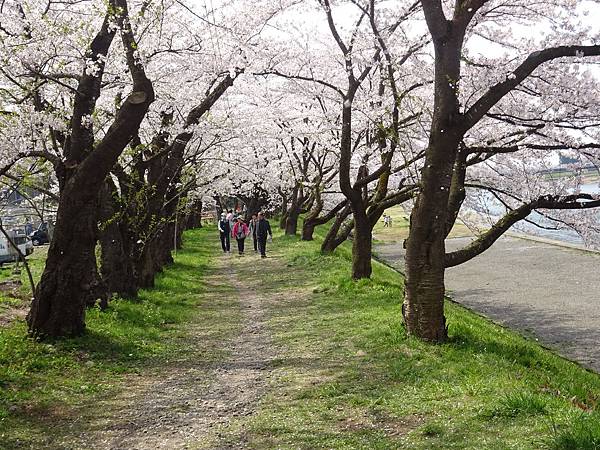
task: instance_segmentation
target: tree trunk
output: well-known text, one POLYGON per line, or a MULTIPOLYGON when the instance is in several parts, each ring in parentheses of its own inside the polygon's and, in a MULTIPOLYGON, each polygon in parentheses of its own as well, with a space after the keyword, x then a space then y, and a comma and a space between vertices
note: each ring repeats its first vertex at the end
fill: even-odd
POLYGON ((217 218, 219 218, 222 212, 225 212, 225 208, 223 206, 221 199, 221 197, 217 195, 213 196, 213 198, 215 201, 215 207, 217 218))
POLYGON ((201 218, 202 216, 203 202, 200 200, 194 200, 191 205, 189 205, 187 213, 185 220, 185 228, 188 229, 202 228, 201 218))
POLYGON ((320 214, 323 209, 323 203, 320 197, 320 193, 317 192, 317 196, 315 198, 315 203, 312 209, 304 219, 302 231, 302 241, 312 241, 315 228, 328 222, 334 218, 344 207, 347 203, 347 201, 343 201, 339 203, 327 213, 321 217, 320 214))
POLYGON ((152 245, 145 245, 140 256, 136 259, 136 281, 139 288, 144 288, 148 289, 154 287, 155 271, 155 263, 154 261, 152 245))
POLYGON ((39 336, 57 337, 81 335, 85 330, 85 308, 91 301, 95 301, 98 280, 95 251, 97 219, 97 192, 90 188, 87 192, 71 192, 68 187, 61 195, 61 199, 68 198, 71 202, 61 201, 59 205, 53 240, 50 245, 45 268, 40 282, 36 290, 33 303, 27 318, 30 331, 39 336))
MULTIPOLYGON (((447 329, 444 314, 444 291, 445 241, 448 210, 448 194, 452 172, 452 163, 439 161, 439 155, 444 158, 449 152, 441 152, 432 145, 434 151, 432 157, 427 158, 422 173, 421 190, 411 214, 410 230, 406 245, 405 259, 406 263, 405 297, 403 310, 407 332, 424 340, 434 342, 444 342, 447 338, 447 329)), ((440 137, 437 145, 445 145, 445 138, 440 137)))
POLYGON ((406 267, 405 296, 403 307, 404 320, 408 333, 428 341, 437 343, 446 341, 448 336, 444 312, 444 270, 443 266, 444 256, 443 243, 423 243, 422 247, 416 248, 419 244, 415 238, 410 243, 406 255, 406 267))
POLYGON ((154 272, 157 273, 161 272, 164 266, 172 264, 173 262, 172 250, 175 248, 175 244, 174 240, 176 239, 174 222, 169 222, 163 229, 155 241, 154 256, 153 263, 154 261, 154 272))
POLYGON ((444 311, 445 240, 449 218, 449 197, 459 144, 463 138, 465 130, 458 97, 461 62, 461 50, 466 26, 447 27, 447 22, 440 20, 437 8, 423 2, 424 11, 429 29, 432 34, 435 52, 434 107, 425 162, 421 174, 420 191, 411 214, 410 230, 406 245, 406 279, 405 283, 404 316, 407 332, 424 340, 438 343, 446 341, 448 337, 444 311))
POLYGON ((184 220, 178 220, 175 232, 176 232, 175 241, 175 249, 180 251, 183 247, 183 233, 186 229, 184 220))
POLYGON ((303 223, 301 238, 302 241, 312 241, 313 237, 314 231, 318 223, 317 221, 311 218, 306 218, 303 223))
MULTIPOLYGON (((447 341, 447 329, 444 314, 444 292, 445 246, 449 193, 452 178, 454 153, 451 149, 456 149, 457 141, 439 132, 432 140, 422 173, 421 189, 411 213, 409 237, 406 241, 406 267, 405 296, 403 309, 406 328, 408 333, 427 341, 439 343, 447 341)), ((452 135, 452 128, 448 127, 447 135, 452 135)))
POLYGON ((102 279, 109 294, 116 294, 121 297, 132 298, 137 296, 137 288, 135 282, 134 272, 129 253, 126 250, 126 243, 122 231, 123 224, 118 216, 119 212, 113 196, 114 184, 108 179, 100 194, 101 228, 99 238, 101 249, 101 263, 100 267, 102 279))
POLYGON ((354 232, 352 258, 352 279, 357 280, 370 277, 372 272, 372 228, 365 211, 354 211, 354 232))
POLYGON ((285 230, 286 226, 287 219, 288 213, 288 200, 286 196, 281 195, 282 197, 281 214, 279 223, 279 227, 281 230, 285 230))
POLYGON ((287 210, 284 214, 283 212, 282 214, 279 221, 279 227, 281 230, 285 230, 286 229, 287 217, 287 210))
MULTIPOLYGON (((315 228, 319 223, 325 223, 320 221, 321 217, 320 219, 319 215, 323 209, 323 202, 321 196, 320 190, 320 186, 316 186, 314 193, 314 201, 311 209, 305 217, 303 223, 302 229, 301 240, 306 241, 312 241, 315 228)), ((333 210, 341 209, 338 204, 333 210)), ((335 210, 331 212, 335 215, 335 210)), ((330 218, 334 217, 330 213, 330 218)))
POLYGON ((300 213, 299 208, 295 208, 294 204, 288 212, 285 225, 285 235, 289 236, 293 236, 297 235, 298 220, 300 213))
POLYGON ((344 219, 340 216, 338 216, 328 231, 321 245, 321 250, 320 248, 322 254, 332 254, 337 246, 335 241, 339 231, 344 219))
POLYGON ((248 222, 252 217, 252 215, 258 214, 268 202, 268 195, 260 186, 256 185, 253 188, 251 196, 242 198, 246 206, 245 219, 248 222))
POLYGON ((326 254, 330 254, 347 239, 354 226, 354 222, 353 220, 345 224, 343 223, 350 214, 351 208, 349 204, 337 215, 336 219, 329 230, 321 246, 321 253, 326 254))

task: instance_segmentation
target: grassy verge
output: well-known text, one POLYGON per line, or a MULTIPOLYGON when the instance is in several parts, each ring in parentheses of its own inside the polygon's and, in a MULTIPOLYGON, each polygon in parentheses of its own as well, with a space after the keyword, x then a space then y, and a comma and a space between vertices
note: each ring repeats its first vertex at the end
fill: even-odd
MULTIPOLYGON (((129 375, 161 370, 175 352, 180 359, 193 349, 185 341, 188 324, 194 320, 213 325, 213 341, 219 342, 228 334, 236 319, 231 306, 212 303, 204 308, 206 284, 199 281, 212 270, 210 256, 213 246, 205 236, 213 230, 198 230, 185 234, 186 248, 177 255, 176 262, 158 277, 155 289, 142 291, 136 301, 114 299, 107 311, 89 310, 86 320, 88 331, 84 337, 47 343, 39 343, 27 338, 24 320, 18 320, 0 329, 0 448, 43 448, 38 445, 50 433, 60 432, 60 421, 71 421, 74 409, 116 391, 129 375)), ((209 344, 204 342, 204 351, 211 351, 209 344)), ((219 357, 214 353, 205 357, 219 357)))
POLYGON ((475 449, 600 449, 600 377, 516 334, 493 324, 457 305, 447 304, 446 310, 450 326, 450 342, 443 345, 430 345, 406 337, 400 317, 400 303, 403 287, 400 275, 387 267, 375 263, 373 279, 356 282, 349 281, 349 249, 341 248, 337 255, 325 257, 318 254, 318 245, 278 236, 274 247, 283 258, 287 270, 273 269, 262 271, 262 285, 265 292, 275 291, 277 299, 271 310, 270 326, 281 354, 274 374, 274 389, 262 403, 258 414, 240 426, 254 448, 475 449))
MULTIPOLYGON (((43 269, 45 260, 47 255, 48 245, 34 247, 34 252, 30 255, 27 258, 33 277, 39 277, 43 269)), ((17 280, 21 281, 24 285, 28 283, 27 275, 23 267, 18 275, 13 273, 14 263, 4 263, 0 268, 0 281, 17 280)))
MULTIPOLYGON (((21 264, 16 272, 16 265, 11 263, 0 266, 0 327, 12 321, 16 318, 23 318, 29 306, 31 295, 31 288, 27 273, 25 269, 21 264)), ((47 254, 47 246, 36 247, 34 253, 27 258, 32 275, 35 281, 40 280, 47 254)))

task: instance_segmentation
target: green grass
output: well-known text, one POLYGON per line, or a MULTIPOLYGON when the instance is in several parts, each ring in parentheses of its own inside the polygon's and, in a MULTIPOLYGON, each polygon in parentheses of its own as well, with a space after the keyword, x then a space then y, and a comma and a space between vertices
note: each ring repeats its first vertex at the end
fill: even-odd
POLYGON ((519 392, 512 392, 507 394, 501 398, 493 414, 499 417, 516 417, 519 415, 537 415, 535 414, 546 415, 548 412, 548 399, 541 395, 536 393, 526 392, 521 391, 519 392))
MULTIPOLYGON (((15 264, 11 263, 0 266, 0 282, 13 282, 20 283, 20 286, 17 285, 11 286, 8 289, 0 290, 0 326, 7 321, 12 320, 15 310, 28 308, 31 296, 31 288, 28 276, 24 267, 20 264, 19 271, 15 272, 15 264)), ((35 282, 37 282, 41 276, 44 266, 46 258, 48 246, 35 247, 34 253, 27 258, 31 272, 35 282)))
POLYGON ((263 272, 261 285, 265 291, 275 290, 281 300, 272 308, 270 323, 277 345, 284 349, 277 362, 273 392, 263 401, 259 413, 247 423, 239 424, 254 448, 467 449, 555 449, 600 448, 600 425, 597 402, 600 398, 600 377, 562 358, 513 332, 495 325, 455 304, 446 304, 450 341, 442 345, 430 345, 406 336, 401 319, 400 306, 403 293, 402 280, 398 273, 376 262, 372 280, 350 281, 349 250, 345 245, 333 256, 318 255, 318 242, 308 243, 277 236, 274 247, 283 254, 287 271, 263 272))
MULTIPOLYGON (((73 408, 122 388, 121 384, 128 374, 160 370, 170 356, 176 353, 178 358, 185 358, 186 353, 193 351, 186 341, 186 325, 193 321, 203 321, 214 325, 214 339, 218 342, 229 333, 237 313, 230 307, 213 303, 201 309, 207 285, 199 280, 211 271, 210 255, 212 246, 205 237, 209 230, 198 230, 185 234, 186 248, 177 255, 176 262, 158 277, 155 289, 141 291, 137 301, 114 299, 107 311, 89 310, 86 317, 87 333, 80 338, 60 340, 52 343, 39 343, 27 337, 25 323, 21 320, 0 329, 0 448, 40 447, 38 441, 56 430, 49 428, 57 421, 68 420, 73 408)), ((219 358, 218 350, 209 355, 208 343, 205 343, 206 358, 219 358)))
POLYGON ((553 448, 563 450, 596 450, 600 449, 600 415, 597 411, 593 413, 581 413, 573 418, 570 427, 560 433, 554 442, 553 448))

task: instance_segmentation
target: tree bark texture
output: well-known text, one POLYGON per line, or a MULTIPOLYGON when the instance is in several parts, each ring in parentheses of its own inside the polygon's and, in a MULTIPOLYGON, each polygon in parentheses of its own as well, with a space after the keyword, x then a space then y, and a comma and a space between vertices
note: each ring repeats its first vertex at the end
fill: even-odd
POLYGON ((202 228, 202 222, 201 220, 202 216, 203 202, 200 200, 194 200, 188 208, 188 209, 185 221, 185 225, 186 229, 191 229, 202 228))
POLYGON ((365 211, 354 212, 354 224, 352 254, 352 278, 356 280, 366 278, 370 278, 372 271, 372 228, 365 211))
POLYGON ((441 7, 435 2, 423 3, 427 24, 432 35, 435 52, 434 107, 429 143, 426 153, 425 165, 422 171, 421 188, 411 215, 410 230, 406 245, 406 273, 404 307, 404 318, 407 332, 424 340, 434 342, 445 342, 448 336, 444 312, 444 278, 445 240, 449 214, 448 207, 450 191, 458 147, 462 134, 457 89, 460 78, 460 56, 466 25, 450 27, 441 7))
POLYGON ((114 197, 116 188, 111 179, 108 178, 100 194, 100 236, 99 240, 101 248, 101 275, 109 294, 116 294, 121 297, 132 298, 137 296, 134 270, 122 231, 120 217, 120 209, 114 197))

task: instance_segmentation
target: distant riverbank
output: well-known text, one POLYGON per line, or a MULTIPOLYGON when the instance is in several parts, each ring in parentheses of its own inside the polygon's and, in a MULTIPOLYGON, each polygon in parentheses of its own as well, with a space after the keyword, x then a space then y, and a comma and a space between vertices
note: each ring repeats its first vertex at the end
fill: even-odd
MULTIPOLYGON (((554 230, 541 228, 529 223, 520 223, 515 229, 515 231, 521 232, 559 241, 580 245, 584 245, 584 241, 582 239, 574 230, 568 229, 564 229, 554 230)), ((581 186, 581 193, 600 194, 600 178, 596 177, 596 181, 587 183, 581 186)), ((542 217, 533 213, 533 220, 537 222, 542 217)), ((545 221, 539 221, 543 223, 545 221)))

